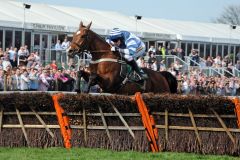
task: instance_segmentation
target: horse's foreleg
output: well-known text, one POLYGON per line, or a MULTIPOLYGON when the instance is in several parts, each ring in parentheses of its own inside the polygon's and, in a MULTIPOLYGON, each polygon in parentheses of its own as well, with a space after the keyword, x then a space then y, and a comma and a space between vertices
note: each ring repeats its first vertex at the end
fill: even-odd
POLYGON ((92 86, 96 84, 97 74, 93 74, 95 73, 91 74, 89 77, 89 80, 87 86, 87 93, 91 92, 90 91, 91 86, 92 86))

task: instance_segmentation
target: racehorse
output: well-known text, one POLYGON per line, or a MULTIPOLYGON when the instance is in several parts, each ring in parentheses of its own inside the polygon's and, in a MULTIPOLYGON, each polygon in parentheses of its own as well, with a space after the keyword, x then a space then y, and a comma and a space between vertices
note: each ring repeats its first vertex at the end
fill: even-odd
MULTIPOLYGON (((77 53, 80 57, 83 52, 87 51, 91 53, 92 57, 89 68, 89 73, 86 73, 88 81, 88 88, 92 85, 98 84, 104 92, 111 93, 124 94, 131 95, 137 92, 170 93, 177 93, 177 81, 175 77, 171 73, 167 72, 157 72, 147 68, 143 68, 144 72, 148 75, 148 79, 144 81, 144 87, 135 81, 130 78, 129 73, 132 72, 126 69, 127 64, 119 53, 111 51, 111 45, 106 42, 103 38, 91 30, 90 29, 92 22, 85 27, 81 21, 78 32, 74 33, 72 41, 67 51, 70 58, 73 58, 77 53)), ((78 80, 80 80, 79 76, 78 80)))

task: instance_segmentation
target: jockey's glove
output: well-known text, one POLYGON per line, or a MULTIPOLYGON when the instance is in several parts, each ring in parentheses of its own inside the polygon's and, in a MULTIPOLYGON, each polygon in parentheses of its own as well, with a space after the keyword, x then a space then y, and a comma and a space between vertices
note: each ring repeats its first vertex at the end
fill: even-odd
POLYGON ((124 55, 126 54, 127 55, 131 54, 129 52, 129 49, 121 49, 120 47, 119 52, 124 55))
POLYGON ((118 47, 114 46, 112 46, 111 49, 112 52, 116 52, 116 51, 120 52, 120 53, 122 56, 126 54, 129 55, 129 49, 122 49, 118 47))
POLYGON ((113 46, 111 48, 112 53, 113 52, 114 52, 118 51, 119 53, 119 47, 113 46))

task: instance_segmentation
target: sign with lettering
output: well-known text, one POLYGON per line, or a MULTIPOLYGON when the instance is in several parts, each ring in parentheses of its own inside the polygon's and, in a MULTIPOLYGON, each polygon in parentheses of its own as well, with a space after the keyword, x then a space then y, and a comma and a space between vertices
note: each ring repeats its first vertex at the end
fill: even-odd
POLYGON ((57 25, 44 24, 32 23, 31 26, 32 29, 44 30, 57 31, 66 31, 66 27, 65 26, 57 25))

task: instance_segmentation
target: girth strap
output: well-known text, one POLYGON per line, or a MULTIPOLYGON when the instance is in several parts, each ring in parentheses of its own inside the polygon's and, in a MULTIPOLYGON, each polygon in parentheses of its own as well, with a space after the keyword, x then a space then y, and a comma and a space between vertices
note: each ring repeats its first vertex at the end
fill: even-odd
POLYGON ((103 62, 114 62, 122 64, 126 64, 126 62, 122 60, 115 59, 109 58, 101 58, 103 59, 99 59, 95 61, 91 60, 90 63, 91 64, 97 64, 103 62))

